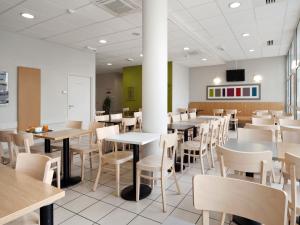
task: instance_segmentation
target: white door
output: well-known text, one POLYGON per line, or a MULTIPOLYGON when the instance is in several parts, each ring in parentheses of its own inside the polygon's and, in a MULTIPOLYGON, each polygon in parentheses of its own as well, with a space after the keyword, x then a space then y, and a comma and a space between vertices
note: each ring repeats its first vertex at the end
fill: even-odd
POLYGON ((90 121, 91 99, 91 81, 89 77, 68 75, 68 120, 76 120, 83 121, 83 127, 86 128, 88 127, 90 121))

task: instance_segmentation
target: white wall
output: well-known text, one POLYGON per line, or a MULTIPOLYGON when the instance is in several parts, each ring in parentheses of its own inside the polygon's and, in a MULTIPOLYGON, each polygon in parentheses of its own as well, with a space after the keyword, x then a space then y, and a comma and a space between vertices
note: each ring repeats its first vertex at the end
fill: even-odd
POLYGON ((1 31, 0 38, 0 70, 9 72, 9 87, 10 101, 9 106, 0 106, 0 128, 15 128, 17 125, 17 67, 20 66, 37 68, 41 68, 41 122, 49 124, 60 123, 64 123, 67 119, 67 99, 67 95, 62 95, 62 90, 68 90, 68 75, 78 75, 91 77, 92 83, 91 98, 91 113, 94 113, 95 107, 95 54, 76 50, 44 41, 30 38, 12 33, 1 31))
POLYGON ((103 102, 107 95, 108 95, 111 99, 111 112, 121 112, 122 110, 122 74, 120 73, 108 73, 106 74, 97 74, 96 79, 96 109, 98 110, 102 110, 103 102), (111 92, 111 94, 107 94, 107 90, 111 92))
POLYGON ((193 102, 202 101, 206 101, 206 85, 214 85, 212 80, 216 77, 220 77, 222 81, 221 85, 222 84, 232 84, 249 83, 253 83, 253 75, 259 74, 263 77, 263 81, 261 83, 261 101, 272 102, 284 102, 285 94, 285 64, 286 56, 279 57, 273 57, 256 59, 248 60, 243 60, 235 62, 229 62, 223 65, 190 68, 190 101, 193 102), (226 82, 226 70, 231 69, 236 69, 236 64, 238 69, 245 69, 245 82, 226 82))
POLYGON ((188 107, 189 101, 189 85, 190 87, 189 80, 189 68, 178 64, 173 62, 172 65, 173 65, 172 70, 172 86, 173 84, 172 91, 172 111, 177 113, 178 109, 178 108, 187 107, 188 107))

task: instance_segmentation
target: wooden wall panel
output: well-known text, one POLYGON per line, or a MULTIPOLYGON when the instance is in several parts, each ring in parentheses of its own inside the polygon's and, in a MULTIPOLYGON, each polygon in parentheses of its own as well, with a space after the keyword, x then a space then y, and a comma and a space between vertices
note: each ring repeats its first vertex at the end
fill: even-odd
POLYGON ((40 69, 31 68, 23 67, 18 67, 18 130, 24 130, 32 126, 40 126, 41 116, 41 73, 40 69))

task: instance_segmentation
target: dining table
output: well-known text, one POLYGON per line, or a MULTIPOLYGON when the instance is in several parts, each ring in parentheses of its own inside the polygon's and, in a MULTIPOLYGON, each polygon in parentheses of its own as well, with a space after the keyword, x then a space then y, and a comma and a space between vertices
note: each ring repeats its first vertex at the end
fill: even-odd
MULTIPOLYGON (((125 133, 122 133, 111 136, 107 138, 105 138, 105 141, 125 144, 129 144, 133 146, 133 164, 132 177, 133 183, 122 190, 121 195, 122 198, 129 201, 135 201, 136 199, 136 164, 139 160, 140 146, 143 146, 152 142, 158 141, 160 137, 160 134, 155 133, 135 132, 129 132, 125 133)), ((152 190, 150 186, 145 184, 141 184, 140 189, 140 199, 143 199, 150 195, 152 190)))
POLYGON ((44 183, 25 174, 17 171, 9 167, 0 164, 0 202, 1 200, 0 209, 0 224, 5 224, 15 220, 27 214, 39 209, 40 211, 40 225, 54 225, 53 214, 53 203, 58 200, 65 196, 65 191, 44 183))
POLYGON ((64 188, 75 185, 81 181, 81 178, 77 176, 78 177, 71 177, 70 174, 70 157, 69 142, 70 138, 73 138, 88 134, 91 132, 89 130, 77 129, 65 129, 63 130, 54 131, 48 132, 34 133, 34 137, 45 139, 45 153, 51 153, 51 141, 63 141, 63 176, 61 180, 61 187, 64 188))

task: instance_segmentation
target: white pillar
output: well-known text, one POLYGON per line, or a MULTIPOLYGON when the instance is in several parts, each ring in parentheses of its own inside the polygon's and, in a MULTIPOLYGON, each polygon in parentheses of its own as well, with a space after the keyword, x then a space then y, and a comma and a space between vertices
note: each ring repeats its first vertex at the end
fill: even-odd
MULTIPOLYGON (((143 132, 161 133, 167 133, 167 89, 168 91, 167 82, 167 73, 168 75, 167 67, 168 61, 167 54, 167 16, 168 12, 167 7, 167 0, 143 0, 143 46, 142 97, 143 119, 143 132)), ((157 153, 159 152, 158 143, 156 142, 146 146, 144 151, 146 155, 157 153)))

